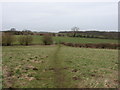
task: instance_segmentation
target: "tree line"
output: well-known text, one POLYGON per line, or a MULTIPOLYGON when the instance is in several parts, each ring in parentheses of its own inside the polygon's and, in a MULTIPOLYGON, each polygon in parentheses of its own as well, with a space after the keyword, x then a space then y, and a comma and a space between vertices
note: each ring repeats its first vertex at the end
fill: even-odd
POLYGON ((14 35, 38 35, 42 36, 49 33, 51 36, 59 36, 63 37, 61 36, 73 37, 88 38, 93 38, 108 39, 119 39, 120 32, 113 32, 99 31, 80 31, 79 27, 73 27, 72 26, 71 31, 61 31, 57 33, 43 32, 34 32, 30 30, 26 30, 18 31, 14 28, 10 28, 12 29, 5 31, 1 31, 5 33, 10 33, 14 35))
POLYGON ((58 33, 62 35, 60 36, 65 35, 63 36, 74 37, 87 38, 94 38, 107 39, 119 39, 120 32, 107 32, 93 31, 76 31, 75 33, 72 31, 61 31, 58 33))

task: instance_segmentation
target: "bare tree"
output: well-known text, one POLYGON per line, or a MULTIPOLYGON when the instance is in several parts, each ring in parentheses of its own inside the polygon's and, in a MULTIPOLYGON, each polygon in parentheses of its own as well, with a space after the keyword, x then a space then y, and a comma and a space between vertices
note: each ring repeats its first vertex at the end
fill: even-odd
POLYGON ((2 45, 9 46, 11 46, 15 40, 14 34, 13 36, 11 33, 3 33, 2 36, 2 45))
POLYGON ((18 39, 18 42, 21 44, 19 45, 24 45, 25 43, 25 36, 21 35, 18 39))
POLYGON ((49 45, 53 44, 53 40, 51 35, 49 34, 45 34, 47 35, 44 35, 42 40, 44 45, 49 45))
POLYGON ((16 31, 16 29, 15 28, 11 28, 10 31, 16 31))
POLYGON ((24 36, 20 36, 18 39, 19 43, 22 45, 26 45, 26 46, 32 43, 33 39, 31 35, 22 35, 24 36))
POLYGON ((74 27, 70 29, 73 31, 73 37, 75 37, 77 33, 77 31, 80 29, 78 27, 74 27))
POLYGON ((31 35, 26 35, 25 38, 25 45, 28 45, 32 43, 33 39, 31 35))

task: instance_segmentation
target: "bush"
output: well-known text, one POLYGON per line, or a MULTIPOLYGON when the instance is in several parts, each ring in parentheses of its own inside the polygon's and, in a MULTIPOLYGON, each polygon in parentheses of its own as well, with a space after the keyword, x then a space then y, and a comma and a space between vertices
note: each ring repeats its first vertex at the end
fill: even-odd
POLYGON ((116 44, 104 43, 100 43, 96 44, 88 43, 84 44, 78 43, 79 44, 75 43, 77 44, 72 43, 68 43, 62 42, 61 44, 68 46, 77 47, 91 48, 100 48, 113 49, 120 49, 120 44, 116 44))
POLYGON ((18 43, 19 41, 20 45, 24 45, 25 40, 24 39, 25 37, 24 36, 20 36, 18 39, 18 43))
POLYGON ((18 40, 21 46, 22 45, 27 45, 31 44, 33 40, 32 36, 28 35, 22 35, 24 36, 20 36, 18 40))
POLYGON ((46 35, 44 35, 42 40, 44 45, 49 45, 53 44, 53 42, 52 37, 48 34, 46 35))
POLYGON ((2 45, 7 46, 11 46, 15 40, 14 34, 13 36, 11 33, 3 33, 2 36, 2 45))

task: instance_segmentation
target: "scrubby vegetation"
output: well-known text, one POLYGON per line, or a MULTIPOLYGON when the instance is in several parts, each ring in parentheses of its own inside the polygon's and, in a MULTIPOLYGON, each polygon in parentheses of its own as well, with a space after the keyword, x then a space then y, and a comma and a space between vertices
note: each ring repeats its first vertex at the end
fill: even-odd
POLYGON ((47 34, 43 36, 42 40, 44 45, 49 45, 53 44, 52 36, 51 36, 48 34, 47 34))
POLYGON ((19 37, 18 40, 21 46, 22 45, 28 45, 32 43, 33 39, 33 37, 29 35, 24 36, 26 35, 23 36, 23 35, 19 37))
POLYGON ((95 44, 91 43, 84 44, 80 43, 76 44, 78 43, 66 43, 62 42, 64 43, 60 43, 67 46, 77 47, 90 48, 100 48, 104 49, 102 48, 111 49, 120 49, 120 44, 116 44, 104 43, 95 44))
POLYGON ((56 36, 58 37, 52 37, 52 35, 51 34, 47 34, 43 36, 33 35, 20 35, 14 36, 16 35, 9 34, 5 33, 7 34, 3 34, 3 40, 2 44, 3 46, 6 45, 31 45, 29 44, 34 45, 43 44, 45 45, 58 44, 60 43, 64 45, 76 47, 92 48, 103 48, 114 49, 118 49, 120 46, 118 43, 118 40, 104 39, 89 38, 85 38, 69 37, 62 37, 56 36), (7 44, 7 42, 10 43, 12 44, 7 44))
POLYGON ((14 43, 12 42, 15 42, 15 38, 14 35, 13 35, 10 33, 3 33, 2 36, 2 45, 9 46, 10 46, 14 43))

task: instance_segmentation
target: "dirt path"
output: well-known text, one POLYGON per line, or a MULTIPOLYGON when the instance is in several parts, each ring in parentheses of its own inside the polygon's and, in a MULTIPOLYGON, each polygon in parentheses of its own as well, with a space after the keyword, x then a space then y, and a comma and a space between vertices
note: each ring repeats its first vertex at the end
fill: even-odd
POLYGON ((55 52, 54 51, 53 60, 52 65, 53 63, 55 78, 54 76, 55 82, 54 80, 55 85, 57 88, 61 88, 66 87, 65 82, 65 78, 66 80, 64 70, 62 64, 62 59, 61 61, 59 53, 61 48, 61 47, 59 44, 55 52))

